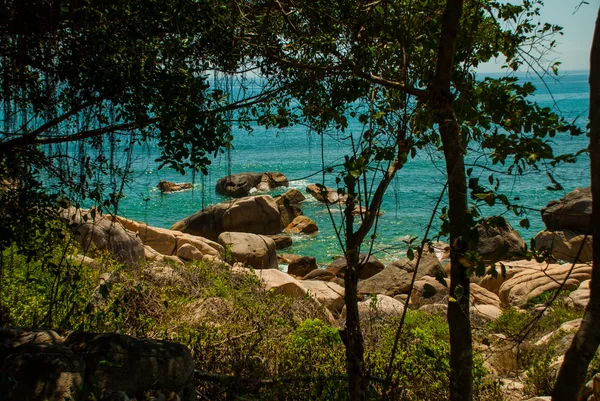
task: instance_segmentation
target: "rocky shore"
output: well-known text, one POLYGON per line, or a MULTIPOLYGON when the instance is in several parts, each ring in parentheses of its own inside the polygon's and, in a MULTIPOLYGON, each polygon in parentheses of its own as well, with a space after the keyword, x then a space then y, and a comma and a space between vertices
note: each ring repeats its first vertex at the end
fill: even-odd
MULTIPOLYGON (((330 324, 341 328, 345 317, 344 288, 345 259, 341 257, 325 265, 319 265, 313 256, 276 253, 292 244, 288 233, 313 235, 319 231, 316 223, 302 213, 303 194, 292 188, 282 195, 274 198, 269 195, 247 196, 210 206, 176 223, 169 229, 153 227, 123 217, 73 209, 65 210, 62 217, 72 225, 89 264, 99 252, 108 251, 127 266, 146 265, 145 269, 156 274, 164 274, 170 264, 183 264, 193 260, 225 266, 232 271, 255 275, 260 279, 265 290, 293 297, 308 297, 326 309, 330 324), (287 265, 287 273, 278 269, 287 265)), ((526 245, 510 224, 482 224, 478 226, 479 240, 475 246, 489 268, 485 277, 473 277, 471 284, 471 317, 476 324, 486 324, 496 321, 507 309, 518 311, 549 291, 560 290, 570 292, 563 302, 567 308, 584 309, 589 297, 591 239, 588 222, 591 211, 589 189, 577 189, 560 200, 551 202, 541 213, 547 228, 536 236, 536 249, 549 255, 551 261, 540 262, 519 258, 526 245)), ((422 252, 417 270, 417 257, 399 259, 385 265, 373 255, 361 254, 360 280, 358 285, 360 318, 366 320, 386 316, 400 316, 405 308, 436 314, 445 314, 448 306, 449 264, 446 243, 433 243, 422 252)), ((281 173, 264 173, 221 181, 217 186, 229 190, 244 187, 239 180, 253 178, 252 183, 288 183, 281 173)), ((308 192, 324 203, 344 202, 331 188, 315 186, 308 192)), ((548 337, 571 335, 578 327, 581 321, 574 321, 560 327, 548 337)), ((482 353, 498 353, 498 341, 479 345, 482 353)), ((42 333, 30 340, 35 348, 39 338, 50 338, 48 333, 42 333)), ((496 369, 491 357, 489 369, 496 369)), ((185 385, 184 379, 179 390, 180 394, 185 385)), ((517 380, 510 385, 522 386, 517 380)))

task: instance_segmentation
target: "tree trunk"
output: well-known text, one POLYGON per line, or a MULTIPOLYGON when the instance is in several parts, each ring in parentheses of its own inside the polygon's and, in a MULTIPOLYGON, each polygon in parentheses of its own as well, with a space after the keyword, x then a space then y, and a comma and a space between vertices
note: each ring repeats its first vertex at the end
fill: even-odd
POLYGON ((346 269, 344 277, 345 290, 346 322, 344 334, 347 362, 347 371, 350 401, 366 401, 367 380, 365 376, 364 361, 364 348, 358 310, 357 288, 360 263, 359 252, 359 244, 353 230, 355 198, 356 180, 349 173, 345 183, 347 188, 347 203, 344 213, 345 221, 346 253, 346 269))
POLYGON ((590 60, 590 100, 589 109, 590 131, 590 142, 589 149, 591 168, 592 216, 593 252, 593 258, 592 277, 590 287, 590 297, 581 326, 575 336, 562 364, 552 396, 552 401, 576 401, 581 388, 585 383, 585 379, 588 367, 600 344, 600 8, 596 22, 590 60))
POLYGON ((472 397, 472 343, 469 309, 469 280, 465 267, 459 262, 467 249, 466 237, 470 229, 467 220, 467 189, 464 162, 464 151, 459 126, 453 111, 453 96, 451 92, 451 84, 458 31, 463 5, 463 0, 448 0, 444 12, 431 100, 432 106, 436 113, 436 118, 443 144, 448 180, 450 245, 451 249, 451 275, 450 294, 454 299, 449 302, 448 311, 448 320, 450 335, 450 401, 470 401, 472 397))

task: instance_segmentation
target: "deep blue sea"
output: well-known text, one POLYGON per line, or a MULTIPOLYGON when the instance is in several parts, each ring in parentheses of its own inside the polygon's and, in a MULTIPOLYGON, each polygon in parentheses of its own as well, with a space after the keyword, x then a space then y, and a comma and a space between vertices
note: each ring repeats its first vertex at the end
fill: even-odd
MULTIPOLYGON (((229 173, 277 171, 284 173, 290 179, 290 187, 298 189, 306 194, 305 188, 309 183, 324 182, 320 172, 324 165, 337 164, 350 150, 341 137, 362 129, 358 121, 351 121, 347 133, 328 132, 323 138, 302 125, 280 130, 268 130, 258 127, 251 133, 239 130, 234 131, 234 150, 213 160, 208 175, 182 175, 167 168, 159 170, 155 159, 158 153, 157 145, 149 144, 136 149, 133 162, 134 179, 125 189, 125 196, 120 205, 120 214, 132 219, 165 228, 209 205, 226 200, 214 191, 217 180, 229 173), (161 179, 176 182, 195 182, 194 190, 162 195, 155 187, 161 179)), ((433 208, 445 181, 443 160, 424 152, 404 166, 388 189, 382 207, 383 214, 377 224, 377 238, 373 245, 377 257, 384 261, 395 260, 406 252, 403 240, 411 236, 422 237, 433 208)), ((518 226, 519 218, 509 214, 504 214, 527 242, 543 227, 538 210, 550 200, 559 198, 576 187, 589 186, 589 160, 584 155, 578 163, 558 168, 555 173, 565 190, 552 192, 545 189, 549 184, 544 165, 538 173, 529 173, 523 176, 504 178, 500 189, 511 198, 519 197, 522 203, 533 210, 529 212, 531 227, 527 230, 518 226)), ((520 79, 529 80, 539 89, 532 99, 544 106, 552 107, 566 118, 574 119, 582 129, 586 126, 589 94, 587 71, 570 71, 558 80, 546 79, 547 89, 536 76, 522 75, 520 79)), ((294 235, 294 246, 282 252, 316 257, 319 263, 325 264, 341 252, 327 208, 308 195, 303 207, 304 214, 316 221, 320 229, 315 236, 294 235)), ((588 138, 584 136, 573 138, 567 136, 554 138, 554 149, 557 154, 573 152, 586 147, 588 138)), ((482 207, 482 213, 488 215, 503 213, 504 209, 482 207)), ((324 177, 325 185, 335 187, 335 173, 324 177)), ((485 183, 489 173, 476 169, 485 183)), ((342 215, 335 213, 333 219, 339 224, 342 215)), ((286 191, 282 188, 272 193, 276 195, 286 191)), ((370 244, 365 243, 363 250, 367 251, 370 244)), ((500 74, 485 74, 494 77, 500 74)))

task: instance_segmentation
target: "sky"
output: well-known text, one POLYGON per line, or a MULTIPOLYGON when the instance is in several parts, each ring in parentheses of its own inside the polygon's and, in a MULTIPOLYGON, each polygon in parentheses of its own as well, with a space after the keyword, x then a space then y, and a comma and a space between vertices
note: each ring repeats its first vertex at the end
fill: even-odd
MULTIPOLYGON (((550 55, 551 58, 561 62, 560 71, 589 70, 589 57, 594 27, 600 4, 600 0, 587 0, 588 4, 584 4, 576 10, 582 0, 545 0, 541 13, 541 21, 562 26, 564 35, 556 37, 558 45, 555 54, 550 55)), ((479 67, 479 72, 499 72, 502 62, 492 63, 479 67)))

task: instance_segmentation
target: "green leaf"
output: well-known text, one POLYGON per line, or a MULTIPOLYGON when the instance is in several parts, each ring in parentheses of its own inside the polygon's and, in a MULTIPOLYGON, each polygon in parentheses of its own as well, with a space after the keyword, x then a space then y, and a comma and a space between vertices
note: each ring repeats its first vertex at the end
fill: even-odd
POLYGON ((414 258, 414 252, 412 248, 408 248, 407 253, 407 257, 411 262, 414 258))
POLYGON ((455 289, 454 294, 456 298, 457 301, 460 301, 464 295, 464 290, 462 286, 460 285, 458 285, 455 289))
POLYGON ((433 297, 437 292, 437 290, 433 286, 429 284, 425 284, 423 288, 423 297, 426 299, 433 297))
POLYGON ((519 224, 520 224, 520 226, 526 229, 529 229, 530 225, 530 222, 528 218, 525 218, 521 220, 519 224))

